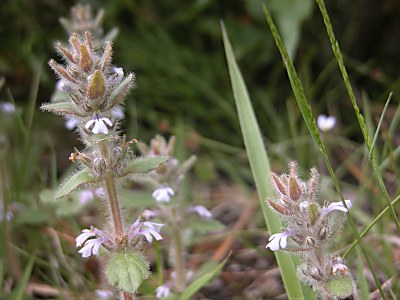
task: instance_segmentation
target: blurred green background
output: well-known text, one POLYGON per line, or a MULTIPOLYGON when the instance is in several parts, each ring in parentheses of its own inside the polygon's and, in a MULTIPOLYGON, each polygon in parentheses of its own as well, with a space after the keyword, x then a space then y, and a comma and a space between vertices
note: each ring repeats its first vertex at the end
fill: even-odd
MULTIPOLYGON (((296 159, 303 170, 317 164, 323 176, 327 173, 309 134, 292 93, 289 81, 258 0, 205 0, 183 1, 118 0, 100 1, 2 0, 0 6, 0 78, 6 79, 0 90, 0 101, 15 101, 18 113, 14 116, 0 115, 0 184, 4 203, 24 205, 28 209, 20 209, 8 233, 5 225, 1 227, 1 241, 6 235, 8 247, 23 257, 23 271, 32 254, 42 257, 35 272, 44 278, 54 269, 47 261, 55 247, 48 242, 54 228, 63 232, 79 232, 81 225, 70 202, 57 209, 74 217, 62 218, 43 198, 52 198, 41 193, 46 188, 56 188, 66 170, 71 167, 68 157, 74 146, 82 148, 76 134, 66 129, 63 118, 39 111, 40 104, 50 100, 57 80, 46 62, 58 56, 53 47, 56 41, 66 42, 68 38, 58 17, 70 18, 70 7, 78 3, 90 4, 95 12, 104 7, 104 32, 116 27, 120 30, 114 42, 114 65, 124 67, 125 73, 136 72, 136 85, 126 100, 125 110, 127 118, 122 125, 129 138, 136 138, 147 143, 156 133, 178 135, 177 157, 183 159, 194 153, 199 160, 194 169, 195 181, 213 187, 233 182, 231 190, 223 186, 213 198, 228 203, 226 212, 220 208, 219 220, 230 226, 242 213, 243 199, 255 200, 251 189, 253 182, 247 161, 231 88, 221 36, 220 20, 224 21, 250 94, 272 163, 272 169, 279 173, 285 170, 289 160, 296 159)), ((364 225, 380 212, 382 198, 370 181, 362 137, 327 37, 321 16, 313 0, 266 0, 298 70, 315 115, 323 113, 336 116, 338 123, 333 134, 325 136, 337 175, 350 199, 360 199, 357 221, 364 225)), ((391 195, 398 193, 398 152, 399 136, 395 129, 399 119, 391 123, 398 103, 400 54, 400 0, 325 0, 359 104, 366 118, 369 130, 373 132, 389 93, 394 95, 384 120, 376 146, 385 151, 377 151, 379 159, 387 161, 385 168, 386 184, 391 195), (386 135, 390 125, 394 134, 386 135)), ((266 234, 249 230, 240 237, 242 243, 261 252, 255 245, 263 245, 262 255, 273 265, 272 255, 265 255, 266 234)), ((67 253, 66 273, 70 273, 69 264, 78 270, 82 263, 75 253, 73 237, 65 234, 60 258, 67 253)), ((381 270, 395 271, 389 248, 383 248, 389 253, 381 270)), ((265 226, 259 213, 249 221, 254 228, 265 226)), ((379 233, 392 230, 388 218, 376 228, 379 233)), ((332 188, 323 182, 324 195, 331 193, 331 199, 338 199, 332 188)), ((6 246, 2 244, 0 256, 5 258, 6 246)), ((341 244, 352 238, 347 233, 341 244)), ((93 210, 84 211, 89 215, 95 215, 93 210)), ((14 273, 6 268, 4 274, 14 273)), ((88 263, 87 269, 96 269, 88 263)))
MULTIPOLYGON (((184 123, 188 130, 196 134, 187 135, 188 143, 195 148, 198 142, 197 134, 210 140, 241 147, 242 141, 232 97, 221 40, 219 21, 224 20, 232 40, 238 61, 244 74, 262 130, 268 142, 277 142, 305 132, 303 125, 290 129, 288 110, 293 123, 297 124, 299 115, 293 104, 289 83, 262 13, 260 1, 254 0, 230 1, 122 1, 82 1, 92 5, 94 11, 105 8, 104 27, 106 32, 114 26, 120 29, 114 44, 115 50, 114 64, 124 67, 125 72, 132 71, 137 74, 137 85, 129 97, 126 109, 130 119, 125 124, 129 133, 140 139, 147 140, 157 132, 173 130, 178 122, 184 123)), ((398 72, 397 67, 400 63, 399 19, 400 3, 394 0, 356 1, 334 0, 326 3, 351 75, 351 79, 357 92, 365 92, 379 113, 389 91, 398 91, 398 72)), ((53 91, 56 80, 46 62, 57 56, 52 46, 56 40, 67 41, 66 34, 58 21, 59 16, 69 17, 69 9, 76 1, 55 1, 49 0, 23 1, 8 0, 2 1, 0 15, 0 74, 6 78, 6 87, 10 90, 18 105, 26 106, 34 76, 41 67, 42 71, 36 106, 49 99, 53 91)), ((299 69, 309 97, 317 114, 328 112, 335 115, 347 126, 353 117, 338 71, 333 59, 321 18, 312 0, 269 0, 268 3, 299 69)), ((53 134, 65 134, 62 119, 38 112, 33 126, 46 128, 51 123, 53 134)), ((70 149, 73 139, 62 139, 70 149)), ((7 94, 4 87, 1 96, 6 100, 7 94)), ((358 131, 353 134, 355 139, 359 138, 358 131)))

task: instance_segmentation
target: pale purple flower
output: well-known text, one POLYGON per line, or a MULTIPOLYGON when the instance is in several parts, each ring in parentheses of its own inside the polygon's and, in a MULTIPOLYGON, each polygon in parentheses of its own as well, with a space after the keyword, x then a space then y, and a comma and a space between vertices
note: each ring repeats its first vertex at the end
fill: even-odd
POLYGON ((305 212, 308 207, 309 207, 310 203, 308 201, 304 201, 300 203, 299 206, 301 212, 305 212))
POLYGON ((113 117, 114 116, 117 119, 123 119, 125 116, 124 109, 121 105, 117 105, 112 111, 111 113, 113 117))
POLYGON ((77 247, 81 246, 85 241, 84 247, 80 250, 77 252, 82 254, 82 257, 88 257, 92 255, 96 255, 99 251, 99 247, 108 240, 106 236, 104 236, 103 232, 95 227, 91 226, 91 230, 87 229, 82 230, 82 232, 76 239, 76 247, 77 247), (94 239, 89 239, 93 237, 97 237, 94 239))
POLYGON ((333 116, 327 116, 322 114, 318 116, 317 120, 317 124, 319 128, 322 132, 327 132, 334 128, 334 127, 336 123, 336 118, 333 116))
POLYGON ((158 202, 169 202, 171 198, 175 193, 173 189, 168 186, 163 186, 158 188, 152 193, 152 197, 158 202))
POLYGON ((159 215, 159 212, 157 211, 149 210, 147 209, 143 211, 142 215, 143 219, 148 220, 153 218, 159 215))
POLYGON ((94 232, 94 227, 90 228, 92 229, 86 229, 82 230, 82 233, 75 239, 76 243, 76 247, 78 247, 82 245, 86 240, 92 237, 95 237, 96 235, 95 230, 94 232))
POLYGON ((59 80, 56 85, 56 88, 62 92, 65 93, 71 93, 73 92, 73 88, 68 84, 64 82, 66 81, 60 80, 59 80))
POLYGON ((100 195, 101 191, 101 188, 97 188, 99 189, 86 189, 79 192, 78 195, 79 202, 83 205, 91 201, 100 195))
POLYGON ((156 297, 159 298, 167 298, 169 297, 171 292, 170 289, 169 285, 165 284, 156 288, 156 297))
POLYGON ((330 203, 327 207, 322 208, 322 214, 327 214, 335 210, 346 212, 352 207, 352 203, 351 200, 345 200, 345 201, 347 208, 342 204, 344 203, 340 201, 338 202, 334 202, 330 203))
POLYGON ((132 239, 137 236, 141 235, 145 236, 146 239, 150 244, 153 240, 153 238, 157 240, 161 240, 163 238, 162 237, 159 232, 160 232, 161 228, 164 224, 157 223, 151 222, 141 222, 139 217, 132 225, 131 225, 129 234, 129 238, 132 239))
POLYGON ((120 83, 124 76, 124 72, 122 68, 113 67, 113 72, 114 72, 107 80, 108 83, 111 84, 115 84, 120 83))
POLYGON ((69 130, 73 130, 76 126, 77 128, 77 126, 79 122, 78 120, 68 115, 66 115, 64 116, 65 120, 65 127, 69 130))
POLYGON ((22 207, 19 203, 13 202, 8 205, 6 211, 4 211, 4 208, 3 203, 1 197, 0 200, 0 222, 2 222, 4 220, 8 222, 10 222, 14 217, 14 213, 17 212, 22 209, 22 207))
POLYGON ((10 114, 14 113, 16 110, 16 108, 14 104, 10 102, 3 102, 1 103, 0 104, 0 110, 1 110, 5 113, 10 114))
POLYGON ((266 248, 270 248, 270 250, 275 251, 286 248, 287 244, 287 238, 292 235, 292 231, 288 230, 288 231, 282 233, 278 233, 271 235, 268 241, 270 241, 269 242, 266 247, 266 248))
POLYGON ((93 239, 87 240, 84 246, 81 250, 78 251, 78 253, 81 253, 83 258, 85 258, 91 256, 93 253, 93 255, 97 255, 98 252, 101 245, 102 245, 103 241, 101 238, 95 238, 97 239, 93 239))
POLYGON ((85 128, 88 129, 94 124, 93 128, 91 130, 92 133, 97 134, 101 133, 104 134, 108 134, 109 130, 107 126, 111 126, 113 125, 111 121, 107 118, 96 116, 94 119, 90 120, 85 124, 85 128))
POLYGON ((112 291, 108 290, 96 289, 95 292, 96 296, 101 299, 109 299, 113 298, 114 295, 112 291))
POLYGON ((191 206, 188 208, 188 212, 192 212, 196 213, 202 218, 206 219, 210 219, 212 218, 212 214, 208 209, 203 206, 199 205, 195 205, 197 206, 191 206))

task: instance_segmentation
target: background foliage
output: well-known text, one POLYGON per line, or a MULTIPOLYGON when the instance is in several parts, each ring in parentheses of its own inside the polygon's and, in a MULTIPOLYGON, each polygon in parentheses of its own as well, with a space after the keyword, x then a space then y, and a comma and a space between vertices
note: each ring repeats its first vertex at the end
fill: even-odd
MULTIPOLYGON (((200 159, 194 171, 194 180, 212 188, 226 184, 236 186, 247 198, 252 198, 252 180, 246 157, 226 65, 219 21, 224 20, 238 63, 243 74, 270 158, 272 169, 278 172, 285 170, 288 161, 296 159, 304 169, 317 165, 327 174, 298 109, 287 76, 267 25, 259 0, 134 1, 114 0, 110 1, 87 1, 94 9, 105 8, 104 24, 105 32, 115 26, 120 30, 115 42, 115 64, 137 74, 137 85, 126 101, 127 121, 122 125, 130 136, 147 141, 157 133, 176 134, 181 141, 177 154, 179 158, 187 157, 187 153, 196 153, 200 159)), ((12 236, 12 250, 22 257, 21 271, 32 272, 30 257, 37 256, 34 272, 41 279, 49 277, 48 251, 54 251, 49 239, 54 238, 52 228, 59 229, 68 224, 78 233, 80 221, 76 218, 61 219, 47 203, 43 189, 57 186, 60 177, 69 167, 68 156, 76 142, 74 134, 66 130, 62 119, 38 111, 39 104, 50 99, 56 80, 46 62, 56 56, 53 46, 55 41, 68 39, 58 20, 59 16, 69 17, 69 9, 76 1, 36 0, 3 0, 0 11, 0 76, 6 79, 0 90, 0 101, 15 101, 18 107, 16 117, 0 115, 0 146, 2 197, 29 208, 16 215, 12 229, 2 228, 2 237, 12 236)), ((297 69, 314 114, 327 113, 337 116, 340 135, 325 136, 338 179, 344 182, 346 195, 362 200, 356 206, 364 208, 355 210, 358 225, 367 225, 383 208, 376 185, 369 180, 362 146, 363 138, 359 129, 318 10, 313 0, 268 0, 267 2, 297 69)), ((400 27, 400 2, 395 0, 327 0, 326 5, 341 48, 358 103, 365 115, 369 131, 373 133, 389 93, 393 91, 393 98, 385 116, 377 144, 379 150, 378 161, 382 162, 397 149, 399 135, 394 132, 399 89, 400 42, 398 38, 400 27)), ((390 196, 398 194, 398 153, 387 162, 384 176, 390 196)), ((382 280, 395 271, 393 260, 394 250, 383 242, 383 252, 388 256, 380 265, 382 280)), ((233 224, 242 212, 221 212, 220 219, 227 225, 233 224)), ((240 242, 255 247, 264 243, 246 231, 240 242)), ((376 233, 383 234, 392 228, 389 217, 378 224, 376 233)), ((263 227, 261 213, 255 213, 254 227, 263 227)), ((66 242, 59 248, 70 254, 75 250, 66 242)), ((343 242, 351 240, 349 232, 345 231, 343 242)), ((2 259, 10 249, 2 245, 2 259)), ((73 210, 75 205, 55 209, 64 212, 66 208, 73 210)), ((68 274, 68 263, 62 262, 64 272, 68 274)), ((75 268, 80 263, 67 259, 75 268)), ((233 262, 242 262, 240 258, 232 257, 233 262)), ((228 193, 223 198, 235 197, 228 193)), ((63 285, 50 280, 52 285, 63 285)), ((57 261, 63 257, 55 255, 57 261)))

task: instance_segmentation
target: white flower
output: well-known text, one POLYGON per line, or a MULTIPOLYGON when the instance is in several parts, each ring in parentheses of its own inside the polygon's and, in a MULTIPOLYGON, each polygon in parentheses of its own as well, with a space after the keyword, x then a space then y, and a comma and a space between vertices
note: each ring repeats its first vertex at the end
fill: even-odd
POLYGON ((146 239, 150 244, 153 240, 153 238, 156 240, 162 240, 162 236, 159 233, 164 224, 157 223, 151 222, 141 222, 139 217, 130 227, 129 238, 131 240, 138 235, 144 235, 146 239))
POLYGON ((82 232, 76 239, 76 247, 77 247, 81 246, 85 241, 85 243, 84 247, 80 250, 77 252, 82 254, 82 257, 88 257, 92 255, 97 255, 99 248, 102 244, 108 240, 108 238, 104 236, 103 232, 95 227, 91 226, 91 230, 87 229, 82 230, 82 232), (97 237, 94 239, 89 239, 92 237, 97 237))
POLYGON ((92 254, 96 256, 102 243, 102 239, 101 238, 97 238, 95 239, 91 239, 86 241, 85 246, 77 253, 81 253, 83 258, 85 258, 91 256, 92 254))
POLYGON ((4 103, 0 103, 0 110, 1 110, 6 113, 10 114, 15 112, 16 110, 16 108, 14 104, 10 102, 2 102, 4 103))
POLYGON ((317 120, 317 124, 319 128, 322 132, 327 132, 334 128, 334 127, 336 123, 336 118, 333 116, 327 116, 322 114, 318 116, 317 120))
POLYGON ((175 193, 173 189, 167 186, 162 186, 157 189, 152 193, 152 197, 158 202, 169 202, 171 198, 175 193))
POLYGON ((166 285, 162 285, 156 288, 156 297, 159 298, 168 298, 170 294, 170 288, 169 286, 165 284, 166 285))
POLYGON ((322 214, 327 214, 335 210, 346 212, 352 207, 352 203, 351 200, 345 200, 345 201, 347 208, 342 204, 344 203, 340 201, 338 202, 334 202, 330 203, 327 207, 322 208, 322 214))
POLYGON ((189 212, 193 212, 198 214, 201 218, 207 219, 211 219, 212 218, 212 214, 208 209, 203 206, 199 205, 195 206, 190 206, 188 209, 189 212))
POLYGON ((120 82, 123 78, 124 74, 124 72, 122 68, 113 67, 114 74, 111 75, 107 80, 108 83, 111 84, 116 84, 120 82))
POLYGON ((109 130, 107 127, 107 125, 111 126, 113 125, 111 121, 107 118, 99 118, 99 116, 96 116, 94 119, 90 120, 85 124, 85 128, 88 129, 94 124, 93 128, 91 130, 94 134, 98 134, 100 133, 104 134, 108 134, 109 130))
POLYGON ((332 274, 336 275, 338 273, 342 274, 342 275, 348 272, 349 270, 349 268, 343 264, 339 263, 337 263, 332 266, 332 274))
POLYGON ((82 245, 85 241, 91 237, 97 236, 96 235, 94 231, 94 227, 93 227, 89 230, 90 229, 86 229, 82 230, 82 233, 75 239, 76 243, 76 247, 78 247, 82 245))
POLYGON ((269 243, 267 244, 266 248, 270 248, 270 250, 275 251, 286 248, 287 244, 287 238, 292 235, 292 233, 289 229, 289 231, 285 231, 287 232, 273 234, 269 239, 269 243))

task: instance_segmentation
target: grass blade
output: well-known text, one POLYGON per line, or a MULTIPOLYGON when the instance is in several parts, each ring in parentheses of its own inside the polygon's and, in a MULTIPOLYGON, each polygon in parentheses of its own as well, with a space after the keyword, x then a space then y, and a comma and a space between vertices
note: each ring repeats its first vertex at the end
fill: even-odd
POLYGON ((226 263, 229 258, 229 254, 228 257, 227 257, 213 269, 211 271, 207 272, 191 283, 180 296, 178 300, 189 300, 199 289, 205 285, 215 277, 221 271, 223 267, 226 263))
MULTIPOLYGON (((350 83, 338 42, 336 40, 330 20, 323 0, 316 0, 322 15, 327 31, 331 44, 334 55, 337 61, 349 96, 358 121, 365 141, 369 152, 372 152, 372 144, 365 124, 364 119, 356 102, 356 99, 350 83)), ((391 215, 397 228, 397 231, 400 232, 400 224, 397 218, 396 214, 392 205, 377 164, 375 159, 373 155, 369 155, 369 159, 373 168, 374 172, 373 172, 377 179, 381 191, 386 201, 386 203, 389 207, 391 215)))
POLYGON ((27 285, 31 275, 33 269, 35 258, 35 256, 31 256, 31 257, 19 282, 17 287, 16 288, 13 292, 12 300, 18 300, 23 299, 26 286, 27 285))
MULTIPOLYGON (((274 197, 273 189, 267 178, 271 171, 267 155, 258 124, 251 104, 249 95, 240 71, 235 59, 233 52, 225 27, 221 24, 226 57, 234 96, 235 100, 244 141, 253 176, 255 181, 263 213, 269 232, 273 233, 281 231, 281 223, 279 217, 270 210, 264 202, 267 197, 274 197)), ((295 267, 291 258, 282 252, 276 251, 275 254, 289 299, 304 299, 301 286, 296 275, 295 267)))
POLYGON ((388 106, 392 97, 392 93, 390 93, 385 105, 379 121, 374 137, 372 143, 371 147, 369 151, 369 157, 371 157, 373 153, 374 148, 376 143, 377 137, 379 136, 379 132, 382 124, 382 122, 386 113, 388 106))
MULTIPOLYGON (((295 69, 292 61, 288 54, 280 36, 272 19, 272 17, 265 4, 263 7, 266 18, 276 44, 279 50, 287 70, 288 76, 297 102, 304 119, 310 132, 310 133, 323 156, 328 170, 334 182, 335 188, 339 195, 344 206, 347 208, 341 188, 334 172, 318 128, 310 106, 305 95, 303 87, 295 69)), ((367 253, 355 224, 350 209, 348 215, 349 222, 356 237, 358 243, 372 273, 376 283, 381 291, 381 286, 367 253)), ((383 297, 385 299, 384 294, 383 297)))

